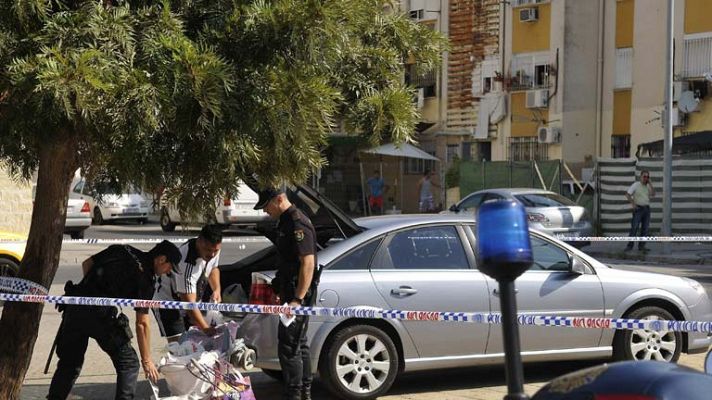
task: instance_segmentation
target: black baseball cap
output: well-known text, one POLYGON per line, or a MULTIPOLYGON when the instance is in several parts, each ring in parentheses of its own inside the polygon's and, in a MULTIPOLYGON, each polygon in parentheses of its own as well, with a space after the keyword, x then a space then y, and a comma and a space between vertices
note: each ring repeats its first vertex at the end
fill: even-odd
POLYGON ((179 249, 171 242, 167 240, 163 240, 163 241, 157 244, 153 250, 154 256, 161 255, 166 256, 167 260, 172 263, 174 268, 177 267, 181 260, 181 254, 179 249))
POLYGON ((268 202, 276 196, 285 192, 280 188, 269 188, 262 190, 258 193, 259 197, 257 202, 253 209, 258 210, 264 209, 268 202))

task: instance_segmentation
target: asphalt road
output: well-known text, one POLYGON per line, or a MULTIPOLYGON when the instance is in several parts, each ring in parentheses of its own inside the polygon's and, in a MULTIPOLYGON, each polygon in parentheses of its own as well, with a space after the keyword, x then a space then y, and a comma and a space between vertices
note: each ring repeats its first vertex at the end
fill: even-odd
MULTIPOLYGON (((387 396, 381 398, 390 400, 478 399, 483 400, 501 399, 506 393, 504 367, 479 367, 406 374, 398 379, 387 396)), ((51 374, 56 365, 56 358, 50 369, 50 375, 43 375, 42 370, 55 332, 59 322, 59 314, 50 306, 45 306, 39 336, 23 389, 21 400, 42 399, 46 396, 51 374)), ((92 342, 88 351, 84 370, 76 384, 71 399, 85 399, 100 400, 113 398, 115 376, 109 358, 92 342)), ((106 226, 90 228, 86 233, 86 238, 128 238, 195 237, 199 229, 178 230, 172 233, 165 233, 155 224, 140 225, 121 223, 106 226)), ((81 276, 80 264, 82 260, 105 247, 105 245, 68 244, 63 247, 60 264, 51 293, 60 295, 64 281, 71 279, 78 280, 81 276)), ((546 382, 557 376, 596 364, 592 362, 554 362, 525 365, 525 391, 531 395, 546 382)), ((657 272, 689 277, 699 280, 712 294, 712 273, 703 266, 695 265, 686 266, 638 265, 615 265, 619 268, 657 272)), ((224 243, 221 258, 221 265, 241 258, 266 246, 268 242, 246 237, 246 232, 227 231, 225 237, 249 239, 243 243, 224 243)), ((280 399, 281 385, 258 370, 249 372, 257 399, 280 399)), ((680 363, 698 369, 702 369, 703 355, 682 356, 680 363)), ((162 354, 164 342, 156 333, 155 321, 152 327, 152 349, 155 356, 162 354)), ((332 398, 317 379, 314 390, 314 399, 328 399, 332 398)), ((138 388, 138 398, 150 398, 150 390, 146 381, 140 380, 138 388)), ((135 244, 137 248, 148 249, 151 244, 135 244)), ((162 395, 167 395, 164 383, 162 395)))

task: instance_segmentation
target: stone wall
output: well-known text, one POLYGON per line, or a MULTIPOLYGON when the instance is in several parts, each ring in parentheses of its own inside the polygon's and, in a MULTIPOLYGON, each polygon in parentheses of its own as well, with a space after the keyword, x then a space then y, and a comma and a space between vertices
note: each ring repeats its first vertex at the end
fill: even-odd
POLYGON ((22 184, 12 179, 4 166, 0 165, 0 231, 5 231, 20 234, 27 235, 30 227, 32 210, 32 195, 30 183, 22 184))

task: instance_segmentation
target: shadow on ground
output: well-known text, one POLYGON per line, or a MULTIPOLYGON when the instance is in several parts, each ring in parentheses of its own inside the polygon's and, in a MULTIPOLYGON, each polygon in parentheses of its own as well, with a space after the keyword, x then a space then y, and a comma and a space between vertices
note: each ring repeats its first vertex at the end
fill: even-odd
MULTIPOLYGON (((417 372, 404 374, 398 378, 387 395, 394 396, 423 393, 453 391, 501 386, 506 385, 504 374, 506 370, 501 366, 480 367, 440 370, 433 372, 417 372)), ((586 362, 563 362, 528 364, 524 370, 526 383, 546 382, 558 376, 601 363, 588 361, 586 362)), ((76 384, 68 400, 109 400, 114 398, 114 383, 96 383, 92 384, 76 384)), ((257 399, 281 399, 282 389, 281 383, 258 371, 245 374, 250 377, 255 395, 257 399)), ((37 400, 44 399, 49 385, 39 385, 25 384, 23 388, 21 400, 37 400)), ((314 400, 329 400, 335 397, 326 390, 323 383, 318 379, 314 382, 313 395, 314 400)), ((138 383, 137 394, 137 399, 150 399, 152 394, 150 387, 147 382, 142 381, 138 383)), ((161 396, 170 396, 164 381, 159 384, 161 391, 161 396)))

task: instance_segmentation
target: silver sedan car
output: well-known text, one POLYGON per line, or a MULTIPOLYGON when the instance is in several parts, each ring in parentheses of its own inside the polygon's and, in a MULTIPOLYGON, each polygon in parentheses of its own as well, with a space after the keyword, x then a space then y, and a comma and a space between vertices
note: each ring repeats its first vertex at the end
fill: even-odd
MULTIPOLYGON (((316 307, 341 307, 368 306, 386 309, 494 313, 499 312, 498 283, 479 271, 475 254, 475 225, 472 216, 454 215, 400 215, 335 221, 334 225, 315 223, 319 232, 332 232, 319 237, 323 248, 318 254, 318 263, 323 266, 316 307), (350 232, 334 240, 336 232, 350 232)), ((504 363, 504 352, 500 326, 486 324, 345 318, 310 317, 308 332, 313 368, 336 396, 347 399, 375 398, 387 392, 400 372, 504 363)), ((712 304, 703 287, 694 280, 664 275, 615 270, 551 236, 531 230, 534 264, 515 282, 520 313, 578 317, 594 317, 706 321, 712 319, 712 304)), ((682 352, 704 352, 712 341, 708 335, 638 330, 616 331, 600 328, 581 329, 556 327, 520 326, 523 361, 574 360, 603 358, 676 361, 682 352)), ((244 318, 238 333, 257 354, 257 366, 276 379, 280 376, 277 352, 277 316, 250 314, 244 318)), ((274 272, 274 247, 270 247, 231 266, 221 266, 227 281, 241 277, 243 287, 264 294, 274 272)), ((252 294, 251 301, 260 303, 260 296, 252 294)))
MULTIPOLYGON (((553 236, 564 237, 581 237, 592 236, 593 228, 588 211, 567 198, 551 191, 531 188, 505 188, 501 189, 488 189, 475 192, 468 195, 442 213, 462 213, 474 215, 481 204, 486 201, 503 199, 514 200, 522 204, 526 210, 530 227, 553 236)), ((588 243, 582 242, 575 242, 571 244, 579 247, 588 243)))

